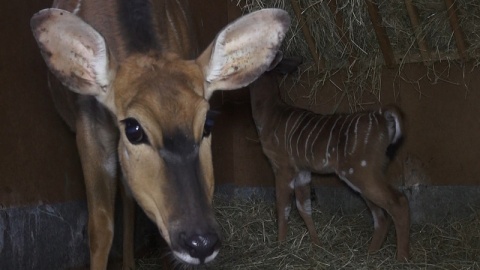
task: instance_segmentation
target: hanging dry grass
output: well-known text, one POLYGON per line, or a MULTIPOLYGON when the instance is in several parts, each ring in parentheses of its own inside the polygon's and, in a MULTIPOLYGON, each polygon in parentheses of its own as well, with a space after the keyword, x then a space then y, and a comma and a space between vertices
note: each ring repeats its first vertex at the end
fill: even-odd
MULTIPOLYGON (((357 215, 329 214, 319 211, 320 206, 315 206, 313 215, 322 246, 312 246, 305 226, 299 215, 293 210, 289 226, 289 232, 286 243, 279 245, 276 239, 277 235, 276 220, 273 201, 255 200, 230 200, 223 198, 216 198, 214 203, 218 219, 223 231, 223 247, 215 262, 196 269, 336 269, 480 269, 480 209, 476 209, 476 214, 464 220, 446 220, 440 224, 413 225, 411 229, 411 261, 404 263, 395 260, 395 241, 393 226, 382 250, 375 254, 366 254, 372 231, 371 217, 366 211, 357 215)), ((150 258, 138 261, 139 270, 161 269, 158 258, 150 258)))
MULTIPOLYGON (((312 81, 308 98, 314 103, 318 90, 340 70, 346 70, 346 79, 342 85, 337 85, 340 98, 335 99, 335 103, 347 99, 351 112, 363 109, 363 97, 366 92, 373 94, 381 102, 381 77, 384 66, 384 59, 364 0, 237 0, 236 2, 246 13, 263 8, 274 7, 287 10, 292 18, 292 26, 285 39, 283 49, 286 55, 302 56, 305 61, 298 76, 294 80, 301 85, 312 81), (313 40, 316 52, 312 52, 302 27, 306 27, 313 40), (295 3, 301 8, 300 16, 296 15, 293 7, 295 3), (318 55, 320 59, 314 59, 313 55, 318 55)), ((395 67, 399 79, 402 79, 402 69, 406 63, 417 62, 456 61, 460 59, 449 19, 445 1, 429 0, 412 1, 418 12, 420 38, 425 40, 428 51, 422 57, 404 1, 390 0, 376 1, 382 21, 382 25, 386 31, 397 63, 395 67)), ((480 2, 476 0, 455 0, 455 12, 459 19, 459 25, 464 35, 467 46, 467 56, 474 62, 474 66, 479 66, 480 40, 480 2)), ((435 66, 431 66, 425 70, 426 76, 435 84, 442 75, 435 70, 435 66)))

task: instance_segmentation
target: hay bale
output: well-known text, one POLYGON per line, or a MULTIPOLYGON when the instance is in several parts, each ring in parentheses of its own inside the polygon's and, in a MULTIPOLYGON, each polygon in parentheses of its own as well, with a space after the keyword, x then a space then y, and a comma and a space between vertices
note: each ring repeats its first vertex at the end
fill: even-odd
MULTIPOLYGON (((384 66, 384 59, 364 0, 329 0, 325 1, 311 0, 297 0, 301 10, 302 19, 295 15, 291 0, 245 0, 236 2, 246 13, 263 8, 275 7, 287 10, 292 15, 292 27, 285 39, 283 49, 286 55, 302 56, 306 63, 301 67, 301 71, 294 80, 302 84, 317 77, 311 85, 309 99, 314 100, 317 91, 340 70, 346 70, 346 79, 343 85, 338 86, 339 95, 346 96, 352 112, 362 109, 362 97, 365 92, 371 93, 381 102, 381 77, 384 66), (319 59, 314 59, 303 34, 301 21, 305 22, 313 38, 319 56, 324 64, 322 68, 318 68, 319 59), (331 3, 335 6, 338 13, 332 12, 331 3), (340 26, 335 20, 339 14, 341 21, 340 26)), ((421 35, 425 40, 429 50, 428 61, 456 61, 460 60, 448 15, 447 8, 444 1, 428 0, 414 1, 419 14, 421 35)), ((404 1, 384 0, 377 2, 382 23, 385 28, 398 65, 395 67, 401 80, 401 71, 405 63, 422 62, 422 58, 404 1)), ((456 0, 455 4, 460 27, 463 31, 467 45, 467 56, 475 62, 474 66, 479 66, 480 39, 480 3, 476 0, 456 0)), ((435 65, 426 70, 434 84, 440 75, 435 72, 435 65)))

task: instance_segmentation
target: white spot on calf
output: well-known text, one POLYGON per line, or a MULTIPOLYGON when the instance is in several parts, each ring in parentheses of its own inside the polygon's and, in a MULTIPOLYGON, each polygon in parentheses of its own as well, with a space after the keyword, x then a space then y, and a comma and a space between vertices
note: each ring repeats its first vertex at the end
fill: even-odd
POLYGON ((353 174, 354 173, 354 169, 352 168, 349 169, 349 174, 353 174))
POLYGON ((368 166, 367 165, 367 164, 366 160, 362 160, 361 162, 361 166, 364 167, 368 166))
POLYGON ((296 179, 295 183, 295 187, 300 186, 304 186, 310 183, 311 181, 311 172, 309 171, 300 171, 297 176, 296 179))

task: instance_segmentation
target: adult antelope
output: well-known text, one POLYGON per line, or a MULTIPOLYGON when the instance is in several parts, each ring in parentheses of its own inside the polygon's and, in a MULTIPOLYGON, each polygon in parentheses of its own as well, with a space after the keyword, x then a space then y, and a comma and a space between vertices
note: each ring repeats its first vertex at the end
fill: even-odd
POLYGON ((46 64, 55 76, 50 78, 50 87, 56 107, 71 128, 75 131, 85 179, 89 217, 88 231, 92 269, 106 269, 112 241, 114 226, 114 200, 117 187, 117 175, 121 177, 126 188, 123 193, 125 218, 124 268, 134 268, 132 247, 133 197, 145 212, 157 225, 162 235, 179 261, 189 264, 201 264, 213 260, 218 253, 220 245, 218 225, 215 221, 211 203, 214 189, 214 183, 209 132, 204 128, 209 107, 208 100, 214 91, 236 89, 248 85, 267 69, 274 58, 290 22, 286 12, 278 9, 267 9, 252 13, 237 20, 222 30, 208 48, 198 58, 192 59, 197 50, 187 1, 112 0, 108 1, 84 0, 57 0, 51 9, 42 10, 31 18, 31 27, 46 64))
MULTIPOLYGON (((311 172, 318 173, 334 173, 351 188, 362 196, 372 213, 374 222, 374 232, 368 251, 375 252, 382 246, 388 231, 388 224, 384 210, 393 218, 397 236, 397 260, 409 259, 409 205, 406 197, 388 184, 385 178, 384 170, 388 160, 386 153, 388 146, 397 142, 403 135, 400 113, 395 107, 387 107, 376 111, 362 112, 351 114, 320 115, 309 111, 289 106, 280 99, 278 82, 272 73, 267 73, 250 86, 253 119, 257 129, 264 153, 268 158, 275 174, 276 192, 276 202, 278 221, 278 240, 282 241, 286 239, 288 217, 291 209, 291 201, 294 193, 296 200, 296 206, 308 229, 310 237, 314 243, 319 244, 319 240, 313 223, 310 193, 311 172)), ((293 64, 284 59, 275 69, 284 72, 284 68, 291 69, 293 64)))

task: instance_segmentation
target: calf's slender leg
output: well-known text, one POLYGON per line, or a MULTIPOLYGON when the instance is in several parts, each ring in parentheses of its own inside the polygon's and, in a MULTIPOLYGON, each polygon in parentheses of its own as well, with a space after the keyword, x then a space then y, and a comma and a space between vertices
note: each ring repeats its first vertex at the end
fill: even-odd
POLYGON ((84 174, 89 217, 88 224, 88 228, 91 269, 107 269, 109 251, 112 245, 114 230, 114 203, 116 192, 117 183, 116 168, 116 161, 116 150, 114 146, 111 147, 99 138, 93 135, 92 130, 103 128, 98 126, 95 129, 95 123, 91 123, 85 118, 81 119, 84 120, 77 123, 77 143, 84 174))
MULTIPOLYGON (((396 229, 397 247, 397 260, 406 260, 409 256, 409 236, 410 224, 409 207, 407 198, 400 192, 391 187, 382 177, 377 176, 373 182, 368 182, 371 184, 366 188, 362 188, 362 195, 374 204, 383 209, 391 216, 396 229)), ((379 231, 375 231, 369 250, 377 248, 377 243, 373 241, 378 241, 383 237, 383 233, 381 228, 379 231)))
POLYGON ((294 191, 295 171, 290 168, 280 168, 275 171, 276 193, 276 203, 278 223, 278 238, 279 242, 285 242, 288 225, 288 220, 291 209, 292 201, 292 196, 294 191))
POLYGON ((126 270, 131 269, 135 269, 134 252, 134 245, 135 211, 135 204, 133 198, 129 192, 123 184, 120 184, 120 190, 122 199, 123 209, 123 269, 126 270))
POLYGON ((295 179, 295 183, 294 187, 295 189, 296 205, 299 212, 307 227, 310 236, 313 243, 319 245, 320 243, 315 227, 312 217, 311 192, 310 184, 311 182, 311 172, 307 171, 300 171, 297 175, 295 179))

